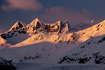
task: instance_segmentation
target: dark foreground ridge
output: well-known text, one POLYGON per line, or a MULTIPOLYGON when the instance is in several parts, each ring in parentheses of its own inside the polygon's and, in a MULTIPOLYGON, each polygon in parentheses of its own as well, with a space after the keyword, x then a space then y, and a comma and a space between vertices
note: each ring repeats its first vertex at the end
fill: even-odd
POLYGON ((0 70, 16 70, 16 67, 13 65, 11 60, 9 61, 8 61, 5 59, 1 57, 0 58, 0 70))

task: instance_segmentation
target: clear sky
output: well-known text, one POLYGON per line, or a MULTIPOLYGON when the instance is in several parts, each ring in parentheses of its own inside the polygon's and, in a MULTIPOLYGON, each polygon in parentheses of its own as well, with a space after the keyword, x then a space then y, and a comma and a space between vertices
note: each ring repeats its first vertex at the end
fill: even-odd
POLYGON ((105 0, 0 0, 0 32, 2 32, 8 30, 15 22, 19 20, 20 21, 24 23, 28 24, 33 20, 36 18, 39 18, 39 20, 44 22, 47 23, 53 23, 59 20, 64 21, 64 20, 68 20, 71 25, 74 24, 76 24, 81 22, 88 23, 92 21, 90 20, 94 20, 94 22, 99 22, 105 19, 105 0))

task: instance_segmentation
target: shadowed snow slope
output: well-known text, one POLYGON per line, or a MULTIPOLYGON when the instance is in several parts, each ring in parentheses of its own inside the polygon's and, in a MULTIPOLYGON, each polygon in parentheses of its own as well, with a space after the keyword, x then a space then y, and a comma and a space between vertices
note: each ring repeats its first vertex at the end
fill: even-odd
POLYGON ((94 64, 105 64, 105 35, 101 35, 103 36, 93 37, 92 37, 86 41, 75 47, 68 52, 64 57, 60 59, 59 63, 70 63, 72 64, 75 63, 73 64, 77 63, 75 64, 81 63, 85 64, 83 63, 94 64))
POLYGON ((8 48, 0 49, 0 56, 6 59, 11 60, 14 62, 26 62, 41 63, 57 63, 57 62, 59 58, 60 57, 64 55, 68 51, 75 46, 73 43, 66 44, 68 43, 64 42, 66 43, 57 43, 55 44, 47 42, 40 42, 42 43, 38 43, 26 46, 12 48, 8 48), (70 45, 72 46, 69 46, 70 45))

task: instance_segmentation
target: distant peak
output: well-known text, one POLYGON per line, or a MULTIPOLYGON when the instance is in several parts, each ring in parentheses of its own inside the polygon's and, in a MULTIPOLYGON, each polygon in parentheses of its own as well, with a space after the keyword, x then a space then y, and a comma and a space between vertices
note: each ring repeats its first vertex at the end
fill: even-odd
POLYGON ((68 20, 65 20, 65 23, 68 23, 68 20))
POLYGON ((94 20, 91 20, 91 23, 94 23, 94 20))

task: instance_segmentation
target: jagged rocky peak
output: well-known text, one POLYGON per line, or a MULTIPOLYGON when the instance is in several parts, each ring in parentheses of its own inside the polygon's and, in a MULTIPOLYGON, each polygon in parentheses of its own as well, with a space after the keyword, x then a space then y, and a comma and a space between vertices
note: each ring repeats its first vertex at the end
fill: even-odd
POLYGON ((61 22, 63 21, 58 21, 54 23, 48 23, 40 22, 38 18, 37 18, 35 19, 34 19, 31 23, 27 25, 27 31, 30 35, 35 34, 39 32, 51 32, 49 33, 57 32, 55 33, 64 32, 68 32, 69 30, 69 26, 67 21, 63 23, 61 22))
POLYGON ((61 21, 57 21, 56 23, 46 24, 45 22, 43 27, 45 31, 50 32, 60 32, 61 26, 61 21))
POLYGON ((17 21, 10 29, 10 30, 1 34, 0 35, 2 38, 6 39, 10 38, 14 36, 17 36, 17 32, 19 34, 24 33, 22 34, 26 34, 26 25, 23 23, 19 21, 17 21))
POLYGON ((24 24, 22 22, 18 21, 10 28, 9 32, 10 31, 13 31, 22 29, 23 30, 27 29, 26 28, 24 24))
POLYGON ((64 22, 64 23, 61 21, 57 21, 56 23, 48 24, 46 24, 48 32, 56 32, 60 33, 67 32, 69 31, 69 27, 68 22, 64 22))
POLYGON ((66 19, 64 23, 61 23, 61 33, 65 33, 69 32, 70 28, 70 26, 67 20, 66 19))
POLYGON ((34 19, 31 23, 26 26, 27 28, 27 33, 31 34, 35 34, 40 31, 43 31, 43 28, 41 23, 37 17, 36 19, 34 19))

